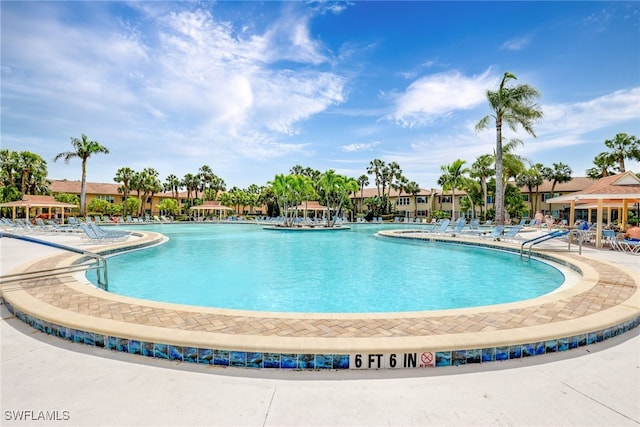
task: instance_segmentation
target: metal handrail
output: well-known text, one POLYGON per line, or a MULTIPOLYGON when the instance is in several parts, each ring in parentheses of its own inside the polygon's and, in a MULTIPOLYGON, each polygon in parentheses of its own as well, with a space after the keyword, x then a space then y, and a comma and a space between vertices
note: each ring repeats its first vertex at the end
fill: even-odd
MULTIPOLYGON (((531 257, 531 252, 533 246, 547 240, 560 237, 566 236, 571 231, 567 230, 556 230, 546 234, 542 235, 528 240, 521 243, 520 248, 520 256, 522 257, 524 250, 525 245, 530 244, 528 252, 528 259, 532 258, 531 257)), ((579 244, 579 252, 581 255, 582 242, 580 239, 579 244)), ((571 243, 571 239, 569 239, 569 250, 571 243)))
POLYGON ((81 260, 68 266, 50 268, 41 270, 33 270, 25 272, 0 276, 0 284, 4 284, 33 279, 51 277, 59 275, 91 270, 96 270, 98 288, 108 291, 107 264, 106 259, 101 255, 88 251, 52 242, 42 240, 31 237, 4 232, 0 232, 0 238, 7 237, 39 244, 59 249, 76 253, 85 256, 81 260), (95 262, 87 263, 81 263, 88 258, 93 259, 95 262))

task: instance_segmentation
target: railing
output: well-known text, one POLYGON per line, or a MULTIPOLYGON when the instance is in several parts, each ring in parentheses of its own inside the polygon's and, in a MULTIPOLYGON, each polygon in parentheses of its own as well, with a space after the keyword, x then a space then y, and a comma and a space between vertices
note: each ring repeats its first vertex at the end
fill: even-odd
POLYGON ((0 284, 12 283, 27 280, 37 279, 84 271, 96 270, 98 288, 108 290, 107 266, 106 259, 102 256, 95 253, 60 244, 42 240, 27 236, 4 232, 0 232, 0 238, 12 238, 43 245, 83 255, 84 257, 76 263, 66 266, 25 272, 0 276, 0 284), (90 262, 83 262, 88 259, 93 260, 90 262))
MULTIPOLYGON (((530 259, 532 247, 535 245, 551 239, 566 236, 570 233, 570 230, 556 230, 546 234, 542 235, 528 240, 521 243, 520 248, 520 255, 522 258, 526 245, 529 244, 528 253, 528 259, 530 259)), ((578 239, 579 245, 579 252, 581 255, 582 243, 582 239, 578 239)), ((571 238, 569 238, 569 250, 571 243, 571 238)))

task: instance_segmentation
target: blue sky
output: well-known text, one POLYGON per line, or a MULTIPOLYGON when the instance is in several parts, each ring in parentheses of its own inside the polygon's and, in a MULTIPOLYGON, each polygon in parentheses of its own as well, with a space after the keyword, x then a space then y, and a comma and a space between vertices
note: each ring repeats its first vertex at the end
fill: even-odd
MULTIPOLYGON (((157 168, 162 180, 171 173, 181 177, 207 164, 230 186, 262 185, 298 164, 323 171, 330 169, 357 179, 374 158, 399 162, 405 176, 426 188, 436 188, 441 166, 460 158, 471 164, 479 155, 494 152, 495 130, 474 133, 475 123, 490 112, 484 92, 495 88, 505 70, 539 90, 544 117, 535 127, 538 138, 517 134, 525 143, 516 153, 535 163, 565 162, 577 176, 583 176, 597 154, 606 150, 603 141, 623 132, 640 137, 640 2, 203 2, 1 2, 2 76, 1 147, 35 152, 47 160, 50 179, 80 179, 80 161, 52 162, 54 155, 71 149, 70 138, 84 134, 106 146, 112 154, 91 157, 88 167, 88 181, 111 183, 118 167, 157 168)), ((626 167, 639 172, 637 162, 626 167)))

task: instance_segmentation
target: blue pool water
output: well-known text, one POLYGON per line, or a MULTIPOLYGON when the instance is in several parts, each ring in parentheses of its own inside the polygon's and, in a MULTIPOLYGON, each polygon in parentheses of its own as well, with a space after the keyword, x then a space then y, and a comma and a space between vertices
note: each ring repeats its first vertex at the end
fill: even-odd
POLYGON ((511 302, 541 296, 559 287, 564 279, 563 274, 553 266, 534 260, 522 260, 517 254, 460 245, 431 243, 375 237, 374 233, 390 226, 354 225, 350 230, 293 232, 272 231, 253 225, 227 224, 167 224, 135 228, 157 231, 169 237, 169 242, 159 246, 112 257, 108 260, 109 290, 114 293, 151 300, 210 307, 266 311, 342 313, 419 311, 479 306, 511 302))

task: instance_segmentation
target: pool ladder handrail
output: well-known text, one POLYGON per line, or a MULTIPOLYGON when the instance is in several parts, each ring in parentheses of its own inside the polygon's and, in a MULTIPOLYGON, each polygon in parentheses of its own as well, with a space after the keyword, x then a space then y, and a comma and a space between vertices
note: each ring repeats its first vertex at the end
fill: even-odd
MULTIPOLYGON (((520 255, 522 258, 525 249, 525 245, 530 244, 528 251, 528 260, 530 260, 531 256, 532 247, 535 245, 554 238, 563 237, 568 235, 571 230, 555 230, 551 232, 525 241, 521 243, 520 248, 520 255)), ((582 241, 579 239, 579 253, 581 254, 582 241)), ((569 250, 571 243, 571 239, 569 239, 569 250)))
POLYGON ((107 263, 105 257, 92 252, 52 242, 42 240, 31 237, 0 231, 0 238, 6 237, 26 241, 76 253, 85 256, 75 263, 67 266, 44 269, 0 276, 0 284, 4 284, 33 279, 37 279, 78 272, 92 270, 96 270, 98 288, 108 291, 107 263), (89 263, 83 263, 87 258, 95 260, 89 263))

